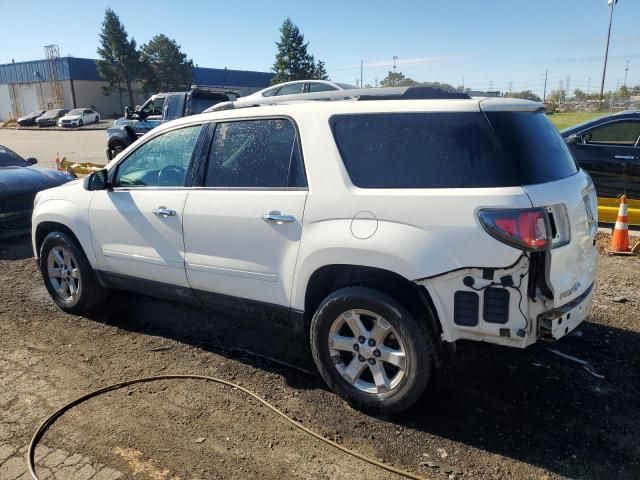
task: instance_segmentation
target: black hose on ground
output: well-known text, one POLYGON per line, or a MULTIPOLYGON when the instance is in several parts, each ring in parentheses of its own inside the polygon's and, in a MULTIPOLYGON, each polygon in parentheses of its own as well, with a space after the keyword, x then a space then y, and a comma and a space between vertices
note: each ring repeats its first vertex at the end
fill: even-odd
POLYGON ((299 429, 319 440, 347 454, 385 470, 412 480, 425 480, 424 478, 412 473, 402 470, 368 457, 326 438, 301 424, 255 393, 241 386, 223 379, 201 375, 185 374, 168 374, 134 379, 107 386, 86 394, 66 404, 55 412, 42 423, 33 436, 27 453, 28 467, 33 480, 40 480, 35 470, 35 448, 49 427, 62 415, 74 407, 92 398, 108 392, 135 384, 164 380, 189 379, 204 380, 224 385, 236 389, 253 398, 274 412, 299 429))

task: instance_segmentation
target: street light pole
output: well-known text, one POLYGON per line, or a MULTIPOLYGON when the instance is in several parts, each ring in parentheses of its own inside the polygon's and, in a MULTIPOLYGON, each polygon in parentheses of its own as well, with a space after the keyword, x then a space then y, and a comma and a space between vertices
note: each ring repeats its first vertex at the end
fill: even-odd
POLYGON ((610 18, 606 43, 603 71, 601 83, 600 94, 600 102, 602 102, 604 97, 604 87, 606 72, 607 63, 610 38, 612 23, 613 14, 614 8, 618 0, 608 0, 608 4, 611 6, 610 11, 610 18))

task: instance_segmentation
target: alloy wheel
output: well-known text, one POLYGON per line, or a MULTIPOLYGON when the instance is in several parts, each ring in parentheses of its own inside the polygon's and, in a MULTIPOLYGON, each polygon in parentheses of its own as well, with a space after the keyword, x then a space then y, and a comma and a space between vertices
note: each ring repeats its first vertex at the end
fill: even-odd
POLYGON ((56 294, 59 298, 68 303, 73 302, 78 297, 81 286, 81 281, 80 274, 77 262, 73 254, 68 248, 61 246, 55 246, 49 252, 47 259, 48 279, 56 294))
POLYGON ((333 321, 329 332, 328 343, 330 354, 333 360, 335 367, 344 380, 362 392, 377 394, 389 392, 398 386, 404 377, 407 370, 407 356, 405 346, 397 332, 382 316, 368 310, 353 309, 343 313, 333 321))

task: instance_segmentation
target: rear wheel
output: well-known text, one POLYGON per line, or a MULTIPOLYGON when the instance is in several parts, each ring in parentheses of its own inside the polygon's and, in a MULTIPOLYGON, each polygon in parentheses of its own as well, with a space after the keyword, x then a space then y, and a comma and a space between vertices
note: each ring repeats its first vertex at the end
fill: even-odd
POLYGON ((81 248, 74 239, 64 232, 52 232, 45 237, 40 250, 40 268, 47 290, 56 304, 69 313, 80 313, 88 311, 103 303, 108 295, 108 290, 100 285, 93 270, 81 248))
POLYGON ((397 414, 410 408, 420 399, 428 384, 433 366, 432 351, 425 332, 412 314, 401 304, 383 292, 363 287, 349 287, 334 292, 321 303, 311 322, 311 346, 315 362, 323 378, 329 387, 357 408, 376 414, 397 414))

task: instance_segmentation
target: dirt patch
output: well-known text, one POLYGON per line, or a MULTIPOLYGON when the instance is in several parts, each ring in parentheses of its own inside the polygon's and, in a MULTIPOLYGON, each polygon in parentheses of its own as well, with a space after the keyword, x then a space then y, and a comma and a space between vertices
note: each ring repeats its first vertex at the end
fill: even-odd
MULTIPOLYGON (((448 464, 463 472, 452 477, 494 479, 533 478, 640 479, 640 313, 640 258, 601 256, 593 312, 581 329, 552 347, 589 362, 600 379, 576 363, 553 354, 543 344, 523 351, 460 342, 454 364, 440 371, 424 401, 410 413, 395 419, 370 417, 354 410, 326 389, 321 379, 292 366, 315 372, 305 341, 282 329, 131 294, 115 293, 101 312, 85 317, 64 314, 49 300, 31 255, 27 239, 0 244, 0 280, 5 288, 0 311, 0 443, 24 447, 42 419, 65 402, 101 386, 130 378, 165 373, 191 373, 222 377, 250 388, 306 425, 347 446, 429 478, 449 478, 433 464, 448 464)), ((135 479, 253 478, 272 479, 394 478, 386 473, 325 446, 291 427, 256 402, 231 389, 198 381, 165 381, 122 389, 91 400, 62 418, 43 438, 47 446, 89 458, 135 479)))

